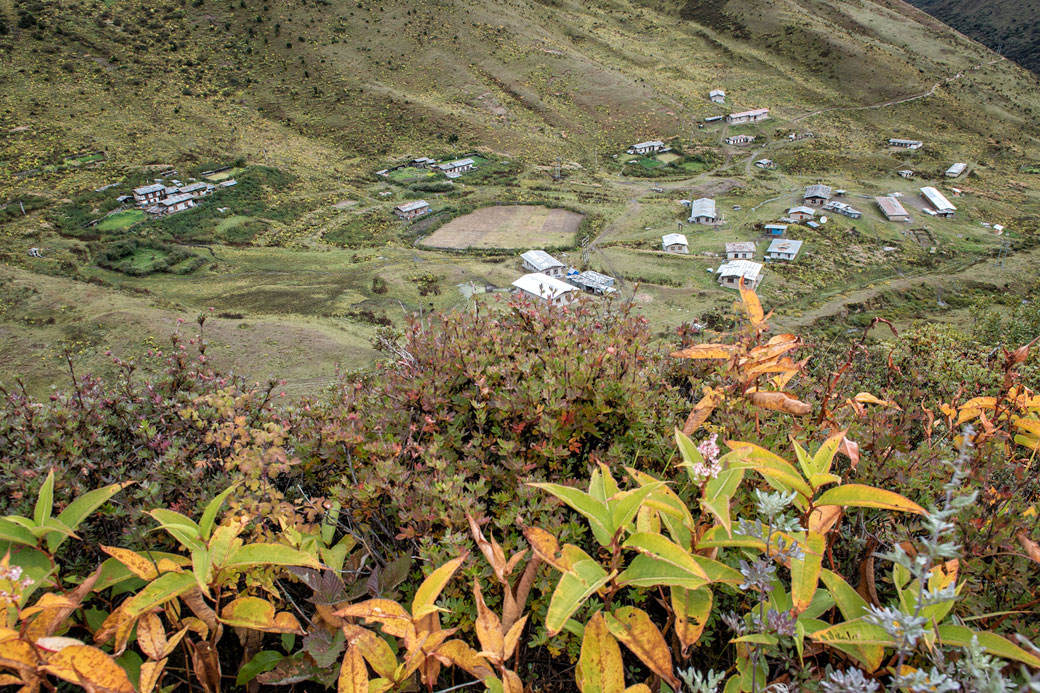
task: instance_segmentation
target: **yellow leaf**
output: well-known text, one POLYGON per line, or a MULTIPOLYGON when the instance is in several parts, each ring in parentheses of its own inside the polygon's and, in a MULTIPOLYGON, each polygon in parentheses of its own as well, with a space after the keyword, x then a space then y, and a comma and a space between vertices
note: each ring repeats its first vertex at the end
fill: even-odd
POLYGON ((749 396, 752 403, 762 408, 780 411, 794 415, 803 416, 810 414, 812 410, 811 406, 784 392, 754 392, 749 396))
POLYGON ((492 675, 492 670, 486 659, 479 655, 472 647, 460 640, 450 640, 443 643, 432 655, 447 665, 459 667, 478 679, 483 679, 492 675))
POLYGON ((763 309, 755 291, 750 288, 745 288, 743 278, 741 278, 739 289, 743 307, 752 325, 756 327, 762 323, 764 319, 764 314, 763 309))
POLYGON ((809 531, 824 535, 833 528, 840 518, 842 514, 841 506, 833 505, 816 506, 809 517, 808 527, 809 531))
POLYGON ((150 660, 158 660, 164 657, 168 646, 166 634, 161 621, 155 613, 147 613, 142 615, 138 622, 137 639, 138 645, 150 660))
POLYGON ((624 671, 620 648, 617 642, 610 633, 602 612, 596 612, 585 626, 580 655, 575 674, 578 687, 583 693, 621 693, 624 689, 624 671))
POLYGON ((155 579, 159 573, 154 562, 135 552, 127 549, 101 545, 103 551, 117 560, 138 577, 149 581, 155 579))
POLYGON ((375 672, 381 677, 392 678, 398 663, 393 651, 387 641, 373 632, 353 624, 345 624, 342 629, 346 638, 346 644, 351 647, 356 647, 375 672))
POLYGON ((635 607, 625 606, 604 615, 610 633, 622 643, 652 671, 666 681, 674 689, 678 689, 682 686, 673 673, 671 653, 661 632, 644 611, 635 607))
POLYGON ((348 648, 342 664, 338 681, 338 693, 369 693, 369 681, 367 669, 363 658, 359 650, 355 645, 348 648))
POLYGON ((435 605, 436 600, 448 582, 467 557, 468 551, 461 556, 446 563, 435 570, 420 584, 412 603, 412 620, 417 620, 428 614, 440 610, 435 605))
POLYGON ((804 548, 804 557, 800 559, 795 557, 791 558, 791 593, 795 614, 799 614, 808 608, 817 590, 822 564, 823 554, 826 547, 826 540, 824 536, 809 530, 804 548))
POLYGON ((525 624, 529 615, 524 615, 511 626, 505 636, 503 649, 504 659, 509 659, 513 654, 525 624))
POLYGON ((277 613, 273 604, 267 600, 255 597, 240 597, 227 604, 221 611, 220 620, 227 625, 246 628, 263 632, 304 634, 295 616, 290 613, 286 612, 277 613))
POLYGON ((699 640, 710 616, 713 599, 713 592, 707 587, 703 587, 693 590, 674 586, 670 588, 672 609, 675 615, 674 631, 683 649, 684 657, 691 646, 699 640))
POLYGON ((104 693, 136 693, 134 688, 123 669, 106 653, 94 647, 82 645, 72 645, 64 648, 53 655, 42 669, 90 691, 104 691, 104 693))
POLYGON ((670 353, 672 357, 680 358, 699 359, 729 359, 737 351, 737 347, 733 345, 719 344, 698 344, 686 348, 682 350, 670 353))
POLYGON ((140 693, 151 693, 157 683, 160 676, 161 675, 168 660, 164 658, 158 661, 149 661, 145 662, 141 665, 140 676, 140 686, 139 684, 140 693))
POLYGON ((474 579, 473 590, 477 611, 477 618, 474 624, 474 628, 484 655, 496 663, 501 663, 505 660, 504 647, 504 638, 500 621, 497 615, 487 607, 482 595, 479 580, 474 579))
POLYGON ((718 403, 718 397, 717 393, 709 388, 705 388, 704 395, 700 401, 695 405, 683 427, 683 433, 688 436, 692 434, 701 427, 711 414, 718 403))
POLYGON ((341 617, 364 618, 367 623, 377 622, 381 624, 386 633, 395 637, 403 638, 412 627, 412 619, 402 606, 392 600, 382 599, 371 599, 364 602, 350 605, 336 612, 335 615, 341 617))

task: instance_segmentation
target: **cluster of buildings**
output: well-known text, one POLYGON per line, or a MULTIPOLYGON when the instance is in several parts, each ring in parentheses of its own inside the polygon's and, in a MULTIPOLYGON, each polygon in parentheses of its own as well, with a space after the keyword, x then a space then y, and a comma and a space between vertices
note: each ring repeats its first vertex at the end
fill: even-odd
POLYGON ((375 174, 384 177, 389 177, 390 172, 403 168, 429 169, 440 173, 449 179, 457 178, 466 172, 476 168, 475 160, 468 157, 439 163, 434 159, 427 157, 420 157, 402 165, 378 171, 375 174))
POLYGON ((523 269, 528 272, 512 283, 514 293, 524 295, 530 298, 540 300, 551 305, 565 305, 575 300, 582 292, 598 295, 607 295, 616 292, 614 278, 598 272, 590 270, 579 272, 576 268, 568 267, 548 253, 542 250, 530 250, 521 255, 523 269))
POLYGON ((153 184, 135 188, 131 195, 123 195, 116 199, 123 205, 131 202, 149 214, 155 216, 164 216, 195 207, 198 201, 219 189, 233 187, 238 183, 234 178, 215 184, 200 181, 184 184, 177 180, 171 180, 169 185, 162 179, 156 179, 153 184))

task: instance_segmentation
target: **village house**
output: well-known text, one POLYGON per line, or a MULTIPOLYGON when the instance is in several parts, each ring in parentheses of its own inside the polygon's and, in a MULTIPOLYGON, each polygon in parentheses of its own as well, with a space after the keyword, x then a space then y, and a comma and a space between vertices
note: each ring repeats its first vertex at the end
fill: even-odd
POLYGON ((655 153, 663 151, 666 147, 663 141, 651 141, 643 142, 630 146, 627 150, 627 154, 637 154, 642 155, 655 153))
POLYGON ((217 184, 221 188, 228 188, 233 187, 237 185, 237 179, 229 179, 217 184))
POLYGON ((161 210, 159 215, 167 215, 195 207, 196 205, 194 198, 189 194, 177 194, 165 198, 159 201, 157 207, 161 210))
POLYGON ((529 272, 540 273, 554 277, 560 277, 564 276, 566 269, 564 264, 542 250, 531 250, 521 254, 523 268, 529 272))
POLYGON ((429 203, 424 200, 418 200, 412 202, 406 203, 396 206, 393 210, 395 215, 402 220, 409 220, 429 213, 431 210, 429 203))
POLYGON ((907 179, 914 177, 914 171, 907 169, 903 170, 898 170, 897 173, 900 177, 907 179))
POLYGON ((737 124, 757 122, 768 119, 769 109, 767 108, 758 109, 735 113, 732 113, 726 116, 726 122, 729 124, 737 124))
POLYGON ((766 159, 761 159, 756 161, 754 165, 762 169, 771 169, 775 168, 775 164, 772 160, 766 159))
POLYGON ((764 225, 764 231, 767 236, 780 236, 784 235, 788 227, 788 224, 769 223, 764 225))
POLYGON ((180 194, 188 194, 197 199, 211 193, 214 189, 213 185, 202 181, 185 186, 183 186, 178 189, 180 194))
POLYGON ((890 138, 888 141, 889 146, 896 147, 905 148, 913 150, 919 149, 923 146, 923 142, 914 140, 901 139, 895 138, 890 138))
POLYGON ((465 158, 436 165, 436 168, 440 170, 447 178, 458 178, 461 174, 474 168, 475 162, 470 158, 465 158))
POLYGON ((796 206, 787 210, 787 217, 796 222, 806 221, 815 217, 816 211, 810 207, 802 206, 796 206))
POLYGON ((757 136, 742 134, 725 138, 726 144, 735 145, 743 145, 753 143, 757 136))
POLYGON ((568 276, 567 281, 588 293, 603 295, 617 292, 614 287, 615 279, 607 275, 591 270, 590 269, 573 276, 568 276))
POLYGON ((954 216, 956 208, 942 193, 932 186, 927 186, 920 188, 921 195, 932 205, 935 215, 950 218, 954 216))
POLYGON ((539 273, 528 273, 519 278, 512 283, 514 293, 543 301, 551 305, 565 305, 573 301, 579 294, 578 289, 571 285, 554 277, 539 273))
POLYGON ((436 160, 428 157, 422 157, 412 160, 411 167, 424 169, 436 165, 436 160))
POLYGON ((720 266, 717 271, 718 282, 722 286, 728 288, 739 288, 742 278, 745 288, 756 289, 760 284, 763 278, 761 272, 764 265, 748 260, 734 260, 720 266))
POLYGON ((143 206, 158 201, 163 195, 165 189, 165 185, 161 183, 156 183, 151 185, 140 187, 133 190, 133 196, 136 203, 143 206))
POLYGON ((891 196, 879 196, 874 198, 884 215, 889 221, 908 222, 911 220, 910 215, 897 199, 891 196))
POLYGON ((774 239, 766 251, 765 258, 771 261, 776 260, 791 261, 795 259, 803 243, 801 240, 781 239, 774 239))
POLYGON ((961 175, 967 168, 967 164, 959 162, 953 164, 945 171, 945 176, 951 178, 955 178, 961 175))
POLYGON ((725 244, 725 251, 727 260, 731 260, 752 259, 756 250, 756 245, 752 242, 734 242, 725 244))
POLYGON ((826 203, 831 196, 831 187, 821 184, 816 184, 806 187, 803 198, 807 205, 820 206, 826 203))
POLYGON ((720 115, 707 117, 704 120, 705 123, 710 123, 717 122, 722 120, 727 116, 720 115))
POLYGON ((827 211, 831 211, 853 219, 858 219, 862 217, 862 213, 858 210, 854 208, 849 204, 837 201, 830 201, 822 208, 827 211))
POLYGON ((710 90, 709 97, 712 102, 721 104, 725 102, 725 94, 724 90, 718 89, 710 90))
POLYGON ((665 252, 680 254, 689 254, 687 237, 683 234, 673 233, 662 236, 662 247, 665 252))
POLYGON ((692 223, 696 223, 708 225, 717 223, 716 205, 715 200, 710 198, 700 198, 692 202, 690 207, 691 211, 688 221, 692 223))

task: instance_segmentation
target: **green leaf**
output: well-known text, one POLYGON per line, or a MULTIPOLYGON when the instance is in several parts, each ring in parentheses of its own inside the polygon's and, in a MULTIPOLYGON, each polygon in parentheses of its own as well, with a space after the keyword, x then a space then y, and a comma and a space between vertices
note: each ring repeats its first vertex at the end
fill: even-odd
POLYGON ((611 526, 608 528, 612 537, 621 529, 627 526, 635 516, 639 508, 649 495, 656 490, 665 486, 664 481, 642 486, 637 489, 615 494, 614 499, 608 500, 608 506, 611 511, 611 526))
POLYGON ((594 499, 600 502, 604 503, 619 492, 619 488, 616 482, 610 473, 609 468, 602 464, 593 470, 590 481, 588 494, 594 499))
POLYGON ((925 510, 919 505, 897 493, 860 484, 845 484, 838 487, 827 490, 813 503, 817 506, 826 505, 836 505, 844 507, 864 507, 909 512, 919 514, 925 514, 925 510))
MULTIPOLYGON (((83 520, 120 491, 135 482, 128 481, 122 483, 112 484, 108 486, 90 491, 78 497, 69 503, 67 507, 56 517, 74 532, 83 520)), ((48 549, 53 553, 65 542, 65 536, 48 537, 48 549)))
POLYGON ((708 576, 709 580, 714 583, 719 582, 733 584, 740 584, 744 582, 744 578, 739 571, 717 560, 695 554, 691 554, 692 558, 708 576))
POLYGON ((708 480, 700 502, 701 508, 712 514, 729 535, 732 530, 730 512, 730 502, 737 489, 744 478, 744 468, 731 468, 723 469, 716 478, 708 480))
POLYGON ((695 574, 661 559, 641 554, 634 558, 627 568, 617 576, 617 583, 624 586, 645 587, 669 586, 693 590, 701 588, 709 583, 708 578, 702 575, 695 574))
POLYGON ((681 466, 685 468, 692 482, 696 484, 698 481, 692 470, 695 465, 699 464, 703 465, 704 461, 703 457, 692 440, 678 429, 675 429, 675 435, 677 446, 683 459, 681 466))
POLYGON ((674 631, 682 647, 682 653, 685 658, 689 648, 699 640, 711 614, 713 599, 713 592, 706 587, 691 590, 679 587, 671 587, 670 592, 670 599, 675 619, 674 631))
POLYGON ((644 532, 634 533, 622 546, 637 550, 641 553, 666 562, 684 571, 692 577, 699 577, 708 581, 708 575, 704 570, 692 557, 690 553, 660 534, 644 532))
POLYGON ((569 619, 582 604, 613 577, 616 573, 609 573, 592 559, 575 561, 568 572, 563 573, 552 595, 545 620, 546 627, 551 635, 555 635, 561 631, 569 619))
POLYGON ((223 503, 235 488, 235 485, 230 486, 208 503, 205 509, 198 525, 200 536, 203 540, 208 541, 210 537, 215 521, 216 515, 223 503))
POLYGON ((792 438, 791 441, 796 453, 802 472, 807 480, 814 474, 818 472, 814 464, 813 459, 808 453, 797 441, 792 438))
POLYGON ((550 483, 533 483, 528 485, 547 491, 555 496, 581 514, 586 517, 597 541, 603 546, 610 546, 614 534, 610 531, 611 515, 608 507, 605 502, 596 501, 592 496, 574 488, 550 483))
POLYGON ((135 617, 180 595, 198 586, 192 572, 169 572, 159 576, 126 602, 126 612, 128 616, 135 617))
POLYGON ((46 520, 52 516, 53 503, 54 473, 53 467, 49 472, 47 477, 41 487, 34 510, 34 521, 36 525, 43 525, 46 520))
POLYGON ((265 650, 257 653, 251 660, 241 667, 236 677, 236 686, 243 687, 260 674, 274 669, 277 664, 283 659, 283 655, 276 651, 265 650))
POLYGON ((299 566, 321 569, 322 565, 312 556, 303 552, 281 544, 268 544, 254 543, 237 547, 231 551, 221 568, 264 565, 299 566))
POLYGON ((771 646, 778 644, 779 641, 777 637, 773 635, 765 633, 754 633, 729 640, 733 643, 746 643, 761 644, 771 646))
POLYGON ((895 644, 890 636, 879 626, 859 619, 855 619, 813 632, 808 636, 813 640, 824 643, 849 655, 858 661, 870 672, 876 670, 882 663, 886 646, 891 647, 895 644))
POLYGON ((854 590, 844 578, 829 569, 823 568, 820 573, 820 577, 823 581, 845 619, 850 620, 860 617, 866 613, 867 603, 860 594, 854 590))
POLYGON ((191 519, 177 512, 162 508, 152 509, 149 514, 160 523, 160 527, 165 530, 182 544, 188 551, 203 550, 207 547, 202 543, 198 525, 191 519))
POLYGON ((977 639, 978 643, 988 653, 1002 658, 1021 662, 1035 668, 1040 668, 1040 658, 1016 645, 1005 638, 995 633, 983 631, 975 631, 965 626, 953 624, 938 625, 937 630, 939 637, 944 644, 965 647, 969 646, 973 637, 977 639))
POLYGON ((791 558, 791 593, 795 612, 800 613, 806 610, 811 603, 816 592, 822 567, 823 552, 826 548, 826 540, 824 536, 816 532, 810 531, 803 546, 804 554, 804 559, 791 558))
POLYGON ((211 559, 211 552, 203 550, 191 551, 192 567, 192 571, 198 586, 201 591, 208 596, 210 596, 209 587, 212 566, 211 559))
POLYGON ((813 464, 814 474, 826 475, 830 473, 833 464, 833 460, 845 436, 845 432, 842 431, 829 437, 819 448, 813 458, 813 464))
POLYGON ((21 525, 6 519, 0 518, 0 541, 9 541, 15 543, 33 546, 37 546, 37 539, 31 532, 21 525))

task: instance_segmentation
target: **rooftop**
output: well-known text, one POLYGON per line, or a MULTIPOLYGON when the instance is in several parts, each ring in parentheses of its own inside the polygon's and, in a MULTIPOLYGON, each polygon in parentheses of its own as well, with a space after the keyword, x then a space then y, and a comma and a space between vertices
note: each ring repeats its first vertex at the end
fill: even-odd
POLYGON ((664 245, 668 246, 676 244, 688 245, 687 237, 684 234, 674 233, 663 235, 662 240, 664 245))
POLYGON ((767 114, 770 110, 767 108, 759 108, 761 109, 756 109, 730 114, 729 118, 742 117, 748 117, 762 115, 767 114))
POLYGON ((780 254, 789 254, 793 257, 797 255, 803 243, 801 240, 783 239, 777 239, 772 241, 766 252, 767 255, 780 254))
POLYGON ((161 191, 165 189, 165 185, 161 183, 156 183, 151 185, 140 187, 133 190, 135 194, 143 195, 147 195, 147 194, 161 191))
POLYGON ((751 242, 733 242, 725 244, 725 250, 727 253, 748 252, 753 252, 757 249, 755 243, 751 242))
POLYGON ((430 206, 424 199, 402 204, 395 207, 395 210, 406 212, 412 211, 430 206))
POLYGON ((746 279, 754 281, 761 272, 763 265, 759 263, 748 260, 735 260, 723 264, 718 268, 717 273, 720 277, 731 276, 742 276, 746 279))
POLYGON ((920 189, 921 193, 932 205, 937 211, 944 212, 954 212, 956 208, 942 193, 932 186, 927 186, 920 189))
POLYGON ((531 273, 523 275, 512 283, 513 286, 544 299, 551 300, 569 292, 578 291, 575 287, 555 278, 539 273, 531 273))
POLYGON ((529 265, 535 268, 538 272, 542 272, 548 269, 558 267, 564 267, 563 263, 559 261, 543 250, 532 250, 521 254, 521 258, 529 265))
POLYGON ((708 198, 700 198, 691 202, 691 210, 690 219, 702 216, 714 218, 716 215, 716 204, 714 199, 708 198))
POLYGON ((829 186, 821 184, 815 184, 806 187, 804 195, 804 198, 816 197, 829 198, 831 194, 831 189, 829 186))
POLYGON ((887 216, 909 216, 906 210, 898 200, 890 196, 879 196, 874 198, 882 211, 887 216))
POLYGON ((810 207, 806 206, 796 206, 788 209, 786 214, 806 213, 813 217, 816 213, 816 210, 810 207))

